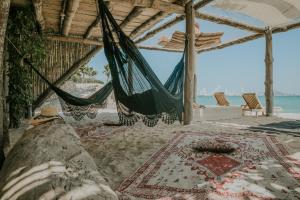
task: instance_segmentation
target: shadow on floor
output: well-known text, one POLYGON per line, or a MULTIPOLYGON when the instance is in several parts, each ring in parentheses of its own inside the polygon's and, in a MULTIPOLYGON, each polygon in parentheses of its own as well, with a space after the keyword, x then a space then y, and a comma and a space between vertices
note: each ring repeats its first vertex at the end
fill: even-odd
POLYGON ((275 128, 286 129, 294 129, 292 130, 299 129, 300 131, 300 120, 295 120, 297 121, 286 121, 275 123, 265 124, 260 126, 267 127, 275 128))
POLYGON ((281 133, 290 134, 295 136, 300 137, 300 121, 298 120, 296 121, 286 121, 275 123, 265 124, 256 126, 252 126, 246 129, 254 132, 260 132, 271 133, 275 133, 279 134, 281 133))

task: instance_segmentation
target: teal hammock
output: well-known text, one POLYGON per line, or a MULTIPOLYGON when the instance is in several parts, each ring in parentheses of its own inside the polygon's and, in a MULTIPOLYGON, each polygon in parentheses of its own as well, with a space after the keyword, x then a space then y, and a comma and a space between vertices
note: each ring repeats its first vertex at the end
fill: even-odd
MULTIPOLYGON (((32 64, 27 58, 24 58, 24 63, 28 64, 49 86, 59 97, 62 102, 63 110, 71 110, 71 115, 77 120, 81 120, 86 115, 91 118, 95 117, 95 106, 103 104, 113 89, 120 123, 124 125, 132 125, 141 119, 145 125, 152 127, 156 125, 160 118, 164 123, 171 124, 177 120, 182 121, 183 105, 183 89, 185 61, 185 50, 180 60, 167 80, 164 85, 162 84, 134 43, 121 29, 109 11, 103 0, 99 0, 99 9, 101 17, 101 24, 103 35, 104 51, 109 64, 112 80, 99 90, 88 98, 82 98, 76 97, 57 87, 48 81, 32 64), (94 111, 88 114, 84 111, 90 109, 94 111)), ((9 41, 16 49, 18 54, 22 55, 15 46, 9 41)))
MULTIPOLYGON (((91 119, 94 119, 96 116, 99 108, 103 107, 107 98, 112 92, 113 89, 111 81, 109 82, 89 97, 87 98, 82 98, 74 96, 61 89, 57 87, 45 78, 33 65, 27 58, 24 58, 24 63, 30 66, 31 69, 37 73, 40 77, 42 79, 47 83, 52 90, 56 93, 59 98, 63 113, 67 116, 71 116, 76 120, 81 120, 86 116, 91 119)), ((12 44, 10 40, 8 40, 15 48, 17 52, 20 56, 21 55, 17 48, 12 44)))
POLYGON ((155 126, 161 117, 163 122, 169 124, 173 123, 176 119, 182 120, 183 106, 183 91, 184 69, 184 54, 166 82, 165 84, 162 84, 134 43, 121 29, 109 11, 103 0, 99 0, 99 9, 101 17, 101 26, 103 34, 104 51, 109 64, 119 117, 121 124, 131 125, 140 119, 148 126, 155 126))

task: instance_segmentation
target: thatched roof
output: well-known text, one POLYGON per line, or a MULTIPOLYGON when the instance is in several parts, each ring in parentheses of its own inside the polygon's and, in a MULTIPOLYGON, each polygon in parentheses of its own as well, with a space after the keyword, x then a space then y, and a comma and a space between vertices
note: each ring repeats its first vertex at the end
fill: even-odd
MULTIPOLYGON (((217 45, 221 43, 221 38, 223 34, 223 32, 211 33, 203 33, 198 32, 200 33, 196 33, 195 38, 195 45, 197 50, 199 50, 205 48, 206 48, 217 45)), ((185 38, 185 34, 184 32, 176 31, 172 34, 171 40, 166 37, 162 37, 159 43, 162 47, 169 49, 182 49, 184 48, 185 38)))

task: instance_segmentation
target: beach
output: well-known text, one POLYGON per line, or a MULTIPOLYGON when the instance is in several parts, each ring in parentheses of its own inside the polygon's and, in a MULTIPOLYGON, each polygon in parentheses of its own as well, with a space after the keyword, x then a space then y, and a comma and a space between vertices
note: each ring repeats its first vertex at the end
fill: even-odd
MULTIPOLYGON (((277 111, 278 116, 285 118, 300 119, 300 96, 274 96, 274 106, 281 109, 278 113, 277 111)), ((197 97, 197 103, 200 104, 210 107, 215 107, 216 103, 215 97, 211 96, 205 96, 201 95, 197 97)), ((226 97, 228 100, 231 106, 240 107, 240 106, 245 104, 245 102, 242 97, 241 95, 237 95, 233 96, 228 95, 226 97)), ((265 97, 258 94, 258 98, 261 104, 265 107, 265 97)))

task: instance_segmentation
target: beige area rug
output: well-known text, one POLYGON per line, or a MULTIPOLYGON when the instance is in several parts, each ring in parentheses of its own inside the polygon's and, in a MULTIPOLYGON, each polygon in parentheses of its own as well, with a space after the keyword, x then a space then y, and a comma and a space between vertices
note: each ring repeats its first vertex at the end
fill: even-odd
POLYGON ((71 124, 74 129, 79 136, 82 142, 100 142, 106 139, 107 139, 114 134, 122 132, 126 127, 114 126, 105 126, 101 123, 91 122, 93 123, 81 124, 71 124))
POLYGON ((121 199, 125 200, 130 199, 155 199, 166 200, 185 199, 196 200, 209 199, 219 200, 264 199, 290 199, 288 200, 300 199, 300 163, 298 154, 291 148, 282 143, 273 135, 246 134, 244 135, 190 132, 177 132, 173 138, 164 146, 150 157, 147 161, 119 186, 118 190, 121 194, 121 199), (236 151, 229 154, 218 154, 206 152, 195 152, 192 147, 194 143, 203 140, 227 141, 236 146, 236 151))

